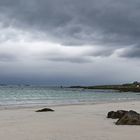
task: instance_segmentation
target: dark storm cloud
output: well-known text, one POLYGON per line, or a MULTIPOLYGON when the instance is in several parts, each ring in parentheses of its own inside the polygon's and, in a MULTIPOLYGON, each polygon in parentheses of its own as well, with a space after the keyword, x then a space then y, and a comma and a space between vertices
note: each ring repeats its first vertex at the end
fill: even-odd
MULTIPOLYGON (((140 40, 139 42, 140 34, 140 1, 138 0, 77 0, 18 0, 0 0, 0 12, 1 22, 3 22, 3 26, 12 26, 23 29, 28 31, 32 30, 36 30, 43 34, 44 34, 52 40, 60 43, 60 44, 72 46, 77 45, 93 45, 98 44, 101 46, 113 47, 114 50, 125 46, 129 46, 135 44, 140 47, 140 40)), ((135 54, 135 50, 131 50, 133 55, 140 55, 136 53, 135 54)), ((139 48, 137 46, 136 50, 139 48)), ((109 53, 105 53, 105 55, 109 53)), ((128 57, 130 56, 126 54, 128 57)))
POLYGON ((49 61, 61 62, 65 62, 76 63, 84 63, 93 62, 88 58, 81 58, 67 57, 54 57, 52 58, 48 58, 49 61))
POLYGON ((120 55, 122 57, 135 58, 140 58, 140 46, 133 46, 135 47, 131 47, 123 51, 120 55))

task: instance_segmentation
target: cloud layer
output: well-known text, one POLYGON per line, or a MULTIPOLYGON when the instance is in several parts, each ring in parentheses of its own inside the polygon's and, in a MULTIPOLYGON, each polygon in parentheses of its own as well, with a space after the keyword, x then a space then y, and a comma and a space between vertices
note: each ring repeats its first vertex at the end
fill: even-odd
MULTIPOLYGON (((4 28, 12 27, 17 28, 24 30, 28 32, 36 32, 37 38, 46 39, 46 38, 50 40, 54 41, 63 45, 73 46, 84 45, 95 45, 99 44, 100 46, 113 47, 116 49, 132 45, 137 45, 138 47, 140 43, 139 39, 140 35, 140 31, 139 27, 140 23, 140 2, 137 0, 116 0, 118 1, 112 0, 89 0, 85 1, 77 0, 52 0, 54 1, 46 0, 40 0, 42 1, 34 0, 25 0, 24 2, 20 0, 11 0, 13 1, 6 0, 4 1, 0 0, 0 12, 1 26, 4 28)), ((9 36, 4 39, 9 39, 10 35, 9 36)))
MULTIPOLYGON (((78 75, 81 68, 77 69, 77 64, 79 67, 83 66, 87 77, 92 77, 86 73, 92 73, 90 67, 94 69, 95 82, 98 79, 96 75, 101 75, 105 78, 106 72, 98 70, 96 63, 102 65, 101 69, 104 69, 106 60, 110 62, 107 74, 108 73, 112 73, 116 70, 110 67, 119 61, 120 66, 118 66, 121 70, 122 66, 125 74, 124 61, 126 60, 130 62, 126 67, 130 66, 135 68, 136 70, 139 69, 138 64, 138 60, 140 57, 140 2, 139 0, 88 0, 24 0, 0 0, 0 28, 1 32, 0 37, 0 67, 3 71, 0 75, 4 73, 8 75, 23 75, 21 79, 32 73, 41 77, 39 73, 43 70, 39 67, 43 66, 47 69, 52 68, 46 72, 42 72, 49 80, 53 79, 53 75, 61 79, 69 79, 73 74, 75 78, 74 72, 78 75), (60 69, 58 64, 69 69, 63 69, 58 73, 51 69, 60 69), (12 68, 11 73, 4 70, 10 67, 12 68), (70 72, 71 67, 76 71, 70 72)), ((85 78, 82 73, 78 78, 85 78)), ((133 79, 132 77, 128 77, 128 79, 133 79)), ((120 73, 119 69, 116 73, 120 73)), ((117 80, 117 77, 113 78, 117 80)), ((133 68, 132 72, 134 72, 133 68)))
POLYGON ((20 0, 12 0, 12 2, 8 0, 3 1, 1 0, 0 3, 1 18, 4 22, 3 23, 3 27, 12 26, 19 27, 28 30, 36 30, 48 36, 55 41, 57 41, 62 44, 69 45, 81 45, 94 44, 98 43, 101 45, 105 44, 113 46, 130 45, 135 44, 139 44, 140 28, 139 30, 140 20, 140 7, 139 9, 140 2, 137 0, 116 0, 118 1, 112 0, 89 0, 85 1, 77 0, 52 0, 54 1, 46 0, 40 0, 42 1, 34 0, 25 0, 24 2, 20 0))

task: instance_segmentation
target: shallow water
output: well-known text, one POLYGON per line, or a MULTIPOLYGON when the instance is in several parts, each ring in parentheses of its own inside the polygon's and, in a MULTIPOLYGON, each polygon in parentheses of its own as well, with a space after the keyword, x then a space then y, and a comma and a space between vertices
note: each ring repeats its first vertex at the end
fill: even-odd
POLYGON ((0 86, 0 106, 22 106, 41 105, 60 105, 79 104, 85 104, 109 102, 116 102, 127 101, 140 100, 140 93, 135 93, 129 92, 127 93, 119 92, 111 90, 86 90, 80 89, 60 88, 55 87, 35 86, 0 86))

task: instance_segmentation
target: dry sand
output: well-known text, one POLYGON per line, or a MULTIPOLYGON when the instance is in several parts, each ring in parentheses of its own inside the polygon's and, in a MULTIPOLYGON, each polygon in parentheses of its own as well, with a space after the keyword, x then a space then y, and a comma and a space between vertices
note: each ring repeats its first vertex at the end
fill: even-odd
POLYGON ((36 108, 12 109, 0 110, 0 139, 3 140, 133 140, 140 140, 140 126, 117 126, 113 123, 117 120, 107 119, 106 116, 107 112, 111 110, 124 109, 128 110, 132 109, 140 112, 140 102, 126 102, 124 103, 111 103, 91 105, 79 105, 63 106, 53 107, 55 110, 55 112, 45 112, 39 113, 35 112, 36 108))

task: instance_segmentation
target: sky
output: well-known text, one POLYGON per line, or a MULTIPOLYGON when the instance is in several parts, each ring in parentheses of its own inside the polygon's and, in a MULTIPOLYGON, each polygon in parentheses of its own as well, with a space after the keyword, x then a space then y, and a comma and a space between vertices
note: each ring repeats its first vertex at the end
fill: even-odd
POLYGON ((140 81, 140 5, 140 0, 23 0, 0 0, 0 83, 13 84, 32 84, 55 85, 88 85, 109 84, 128 83, 126 82, 140 81))

